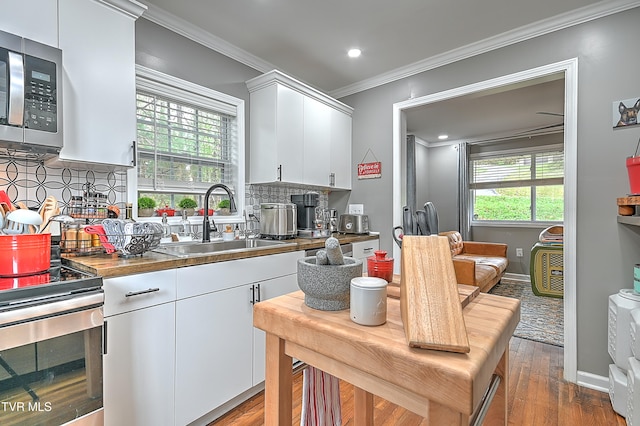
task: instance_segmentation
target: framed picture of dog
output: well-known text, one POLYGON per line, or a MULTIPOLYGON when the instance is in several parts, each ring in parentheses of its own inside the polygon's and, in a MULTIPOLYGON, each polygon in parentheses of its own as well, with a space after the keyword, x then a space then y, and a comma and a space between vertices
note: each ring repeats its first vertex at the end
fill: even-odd
POLYGON ((612 108, 613 128, 618 128, 637 125, 638 124, 638 118, 640 111, 640 96, 620 101, 614 101, 612 104, 612 108))

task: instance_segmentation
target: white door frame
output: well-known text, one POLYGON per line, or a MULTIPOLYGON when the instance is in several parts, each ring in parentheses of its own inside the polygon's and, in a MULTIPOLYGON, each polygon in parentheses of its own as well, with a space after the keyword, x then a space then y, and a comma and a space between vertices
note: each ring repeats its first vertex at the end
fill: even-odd
MULTIPOLYGON (((565 77, 564 136, 565 169, 564 182, 564 325, 564 379, 575 384, 577 380, 577 331, 576 308, 576 230, 577 192, 577 110, 578 58, 567 60, 473 84, 393 104, 393 226, 402 224, 402 208, 404 199, 402 179, 402 147, 406 137, 406 127, 404 110, 473 93, 537 78, 551 74, 563 72, 565 77)), ((393 258, 400 259, 400 249, 394 245, 393 258)))

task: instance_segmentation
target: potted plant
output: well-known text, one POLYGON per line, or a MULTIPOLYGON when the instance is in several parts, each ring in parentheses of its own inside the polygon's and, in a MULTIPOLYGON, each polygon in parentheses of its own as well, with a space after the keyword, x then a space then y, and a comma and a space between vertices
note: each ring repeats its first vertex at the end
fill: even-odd
POLYGON ((155 200, 149 197, 143 196, 144 197, 139 197, 138 202, 138 217, 148 217, 153 216, 154 212, 154 208, 157 206, 155 200))
POLYGON ((182 210, 186 210, 188 216, 193 216, 195 212, 195 208, 197 207, 197 202, 194 200, 190 198, 184 198, 179 201, 178 205, 182 210))
POLYGON ((229 215, 230 213, 230 201, 227 199, 223 199, 217 204, 219 214, 222 215, 229 215))

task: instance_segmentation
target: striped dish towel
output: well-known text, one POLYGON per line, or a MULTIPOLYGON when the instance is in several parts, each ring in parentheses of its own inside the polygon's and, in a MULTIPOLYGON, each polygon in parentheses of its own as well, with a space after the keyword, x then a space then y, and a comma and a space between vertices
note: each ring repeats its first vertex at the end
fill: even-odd
POLYGON ((340 426, 342 423, 340 398, 339 379, 312 366, 308 366, 303 373, 302 407, 301 412, 301 426, 340 426))

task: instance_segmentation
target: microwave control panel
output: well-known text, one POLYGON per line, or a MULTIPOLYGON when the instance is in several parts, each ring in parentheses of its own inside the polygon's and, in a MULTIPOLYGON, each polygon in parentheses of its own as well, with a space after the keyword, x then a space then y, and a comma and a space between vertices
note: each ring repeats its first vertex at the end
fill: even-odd
POLYGON ((57 130, 57 95, 56 64, 36 57, 25 55, 25 102, 24 127, 27 128, 55 133, 57 130))

